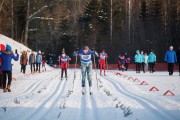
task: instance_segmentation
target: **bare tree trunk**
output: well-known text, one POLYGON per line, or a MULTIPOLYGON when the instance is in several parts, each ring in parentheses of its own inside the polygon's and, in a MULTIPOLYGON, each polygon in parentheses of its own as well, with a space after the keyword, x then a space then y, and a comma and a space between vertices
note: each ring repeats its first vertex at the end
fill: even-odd
POLYGON ((13 7, 14 9, 13 3, 14 5, 13 0, 11 0, 11 18, 12 16, 11 21, 11 38, 14 39, 14 10, 13 7))
POLYGON ((2 11, 3 3, 4 5, 5 0, 2 0, 0 7, 0 13, 2 11))
POLYGON ((29 21, 29 16, 30 4, 30 0, 28 0, 28 4, 27 8, 28 6, 27 10, 26 21, 25 29, 25 33, 24 44, 27 46, 28 33, 29 21))

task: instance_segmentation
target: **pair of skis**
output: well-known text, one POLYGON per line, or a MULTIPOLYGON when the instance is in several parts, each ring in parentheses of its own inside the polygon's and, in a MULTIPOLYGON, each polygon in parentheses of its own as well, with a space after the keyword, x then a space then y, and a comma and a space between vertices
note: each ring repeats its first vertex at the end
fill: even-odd
MULTIPOLYGON (((82 91, 82 95, 85 95, 85 93, 86 92, 82 91)), ((92 95, 92 92, 89 92, 90 95, 92 95)))

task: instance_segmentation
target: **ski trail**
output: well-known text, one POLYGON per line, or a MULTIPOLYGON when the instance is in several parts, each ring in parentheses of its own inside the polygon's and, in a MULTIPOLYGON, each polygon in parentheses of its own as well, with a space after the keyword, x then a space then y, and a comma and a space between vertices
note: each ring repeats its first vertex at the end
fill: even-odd
POLYGON ((36 110, 30 115, 29 116, 27 119, 27 120, 38 119, 45 119, 47 115, 51 113, 51 110, 55 105, 58 101, 59 99, 62 95, 62 93, 63 93, 66 86, 67 81, 65 80, 58 80, 58 82, 55 87, 53 91, 52 93, 51 91, 51 95, 47 97, 47 99, 39 106, 37 110, 36 110), (33 116, 34 115, 36 116, 33 116), (31 117, 32 116, 34 117, 31 117))
MULTIPOLYGON (((89 94, 89 90, 86 90, 85 94, 83 96, 82 94, 81 101, 81 112, 80 116, 81 120, 98 120, 97 113, 97 106, 94 98, 94 94, 93 96, 94 93, 92 95, 89 94)), ((95 88, 96 84, 95 86, 96 82, 94 81, 95 82, 91 81, 94 83, 92 83, 95 88)), ((97 92, 98 92, 97 89, 94 89, 94 92, 97 92)), ((86 81, 86 86, 88 86, 87 79, 86 81)))
POLYGON ((50 80, 48 79, 54 79, 56 76, 57 78, 57 74, 55 77, 54 76, 52 77, 51 73, 50 75, 49 73, 48 75, 43 78, 42 78, 38 80, 29 87, 24 91, 21 93, 13 95, 13 97, 10 97, 6 99, 1 100, 0 103, 6 102, 16 98, 18 97, 22 97, 33 92, 35 90, 41 85, 46 82, 50 80))
POLYGON ((64 88, 65 82, 66 81, 62 81, 62 82, 59 80, 57 80, 57 84, 56 82, 53 90, 50 95, 46 96, 48 97, 46 98, 45 99, 40 106, 36 109, 29 115, 25 118, 22 119, 30 120, 34 119, 34 120, 38 118, 42 117, 42 113, 46 113, 48 110, 48 108, 52 103, 49 102, 53 96, 58 96, 56 95, 60 93, 58 92, 62 92, 60 91, 64 88))
POLYGON ((107 77, 104 77, 106 80, 113 84, 113 85, 116 89, 118 91, 124 95, 130 98, 135 100, 140 104, 147 110, 148 110, 158 118, 160 118, 164 120, 173 120, 171 116, 167 115, 167 113, 164 113, 162 108, 158 105, 149 100, 144 98, 140 96, 135 95, 127 91, 119 82, 112 80, 112 78, 110 78, 106 76, 107 77))

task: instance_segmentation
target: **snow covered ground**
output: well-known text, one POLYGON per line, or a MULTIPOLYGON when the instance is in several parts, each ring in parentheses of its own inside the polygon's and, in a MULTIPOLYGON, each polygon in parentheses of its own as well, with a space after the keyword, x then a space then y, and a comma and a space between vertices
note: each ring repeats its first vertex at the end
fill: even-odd
MULTIPOLYGON (((88 90, 88 85, 87 87, 85 96, 81 94, 81 73, 80 69, 68 69, 68 80, 60 80, 60 69, 55 69, 47 66, 47 71, 45 72, 30 74, 30 65, 27 66, 27 73, 25 74, 20 73, 20 67, 19 62, 13 62, 13 78, 17 79, 12 81, 12 93, 4 93, 0 89, 0 120, 10 120, 14 119, 21 120, 54 120, 58 119, 65 120, 180 120, 180 82, 179 73, 175 72, 173 76, 169 76, 167 72, 143 73, 137 74, 133 71, 121 72, 113 70, 107 71, 107 76, 100 76, 99 71, 93 70, 93 95, 89 95, 88 90), (169 93, 165 96, 162 95, 168 90, 175 94, 173 95, 169 93), (140 85, 144 81, 149 85, 140 85), (152 87, 156 87, 151 91, 149 91, 152 87), (74 90, 73 87, 73 79, 74 81, 74 90), (155 91, 157 87, 159 91, 155 91), (75 81, 74 78, 74 72, 75 74, 75 81), (97 80, 96 77, 96 72, 97 74, 97 80)), ((17 47, 16 42, 12 43, 12 47, 17 47)), ((0 42, 4 42, 1 38, 2 36, 0 34, 0 42)), ((25 46, 20 45, 19 49, 23 47, 25 50, 25 46)), ((11 40, 8 41, 12 42, 11 40)))

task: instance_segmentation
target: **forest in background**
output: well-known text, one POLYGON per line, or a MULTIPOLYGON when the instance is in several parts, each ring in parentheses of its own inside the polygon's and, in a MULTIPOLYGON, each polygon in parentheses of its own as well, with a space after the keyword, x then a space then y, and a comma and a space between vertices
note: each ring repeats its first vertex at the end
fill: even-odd
POLYGON ((104 48, 109 55, 109 63, 117 63, 118 55, 122 53, 127 52, 133 58, 136 49, 143 50, 148 53, 152 49, 157 56, 157 62, 163 62, 165 52, 171 44, 177 49, 180 44, 180 0, 0 0, 0 33, 12 38, 19 42, 20 42, 37 51, 41 50, 50 55, 56 59, 57 55, 61 54, 62 49, 65 48, 68 55, 72 57, 73 51, 85 45, 87 45, 99 52, 104 48))

